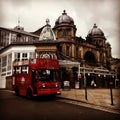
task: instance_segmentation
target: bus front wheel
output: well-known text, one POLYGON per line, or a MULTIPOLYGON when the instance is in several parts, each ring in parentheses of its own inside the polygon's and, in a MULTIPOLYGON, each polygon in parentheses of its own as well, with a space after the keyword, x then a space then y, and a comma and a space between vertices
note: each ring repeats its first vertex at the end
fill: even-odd
POLYGON ((32 99, 32 93, 31 89, 27 89, 26 95, 27 99, 32 99))
POLYGON ((18 96, 19 96, 19 88, 17 86, 15 89, 15 95, 18 96))

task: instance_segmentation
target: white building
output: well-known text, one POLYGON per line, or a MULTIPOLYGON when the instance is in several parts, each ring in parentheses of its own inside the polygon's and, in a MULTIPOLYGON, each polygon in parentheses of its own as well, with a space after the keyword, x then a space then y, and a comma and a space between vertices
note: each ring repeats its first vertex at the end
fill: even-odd
POLYGON ((12 65, 13 61, 17 60, 19 61, 23 59, 29 59, 30 57, 34 57, 35 52, 35 48, 36 48, 32 43, 33 40, 37 40, 39 37, 30 33, 24 31, 21 27, 18 26, 14 29, 12 29, 0 28, 0 46, 1 44, 0 49, 1 47, 0 54, 0 88, 6 88, 6 77, 11 76, 12 76, 12 65))

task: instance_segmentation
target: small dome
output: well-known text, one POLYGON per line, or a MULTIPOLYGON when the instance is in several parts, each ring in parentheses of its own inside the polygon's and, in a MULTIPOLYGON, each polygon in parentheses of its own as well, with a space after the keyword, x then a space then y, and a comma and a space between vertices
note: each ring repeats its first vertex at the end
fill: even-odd
POLYGON ((50 25, 49 24, 49 19, 46 19, 46 24, 43 28, 40 34, 39 40, 56 40, 55 34, 54 33, 50 25))
POLYGON ((107 44, 111 44, 110 43, 107 39, 105 43, 107 44))
POLYGON ((90 31, 89 29, 88 36, 98 36, 96 35, 100 36, 104 36, 104 34, 102 30, 96 26, 96 25, 95 23, 93 27, 90 31))
POLYGON ((74 24, 74 23, 73 19, 69 16, 67 14, 65 10, 64 10, 61 16, 59 16, 55 23, 56 25, 64 23, 70 24, 74 24))

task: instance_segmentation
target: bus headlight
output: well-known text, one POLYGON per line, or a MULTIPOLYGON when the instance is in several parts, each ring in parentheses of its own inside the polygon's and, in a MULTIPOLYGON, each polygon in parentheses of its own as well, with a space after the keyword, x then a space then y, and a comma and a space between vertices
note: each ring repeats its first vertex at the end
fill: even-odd
POLYGON ((42 87, 45 88, 45 84, 43 82, 42 87))
POLYGON ((58 84, 56 84, 55 87, 58 87, 58 84))

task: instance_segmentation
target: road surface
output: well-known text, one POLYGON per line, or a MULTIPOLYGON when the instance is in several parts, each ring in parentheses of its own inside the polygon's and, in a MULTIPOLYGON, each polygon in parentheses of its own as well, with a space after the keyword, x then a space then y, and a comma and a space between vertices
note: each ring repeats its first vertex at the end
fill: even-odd
POLYGON ((72 104, 63 102, 60 101, 60 98, 52 97, 42 97, 34 98, 33 100, 29 100, 24 97, 19 96, 15 96, 12 92, 4 90, 0 90, 0 120, 92 120, 119 120, 120 118, 120 114, 116 114, 103 111, 97 110, 90 108, 72 104))

